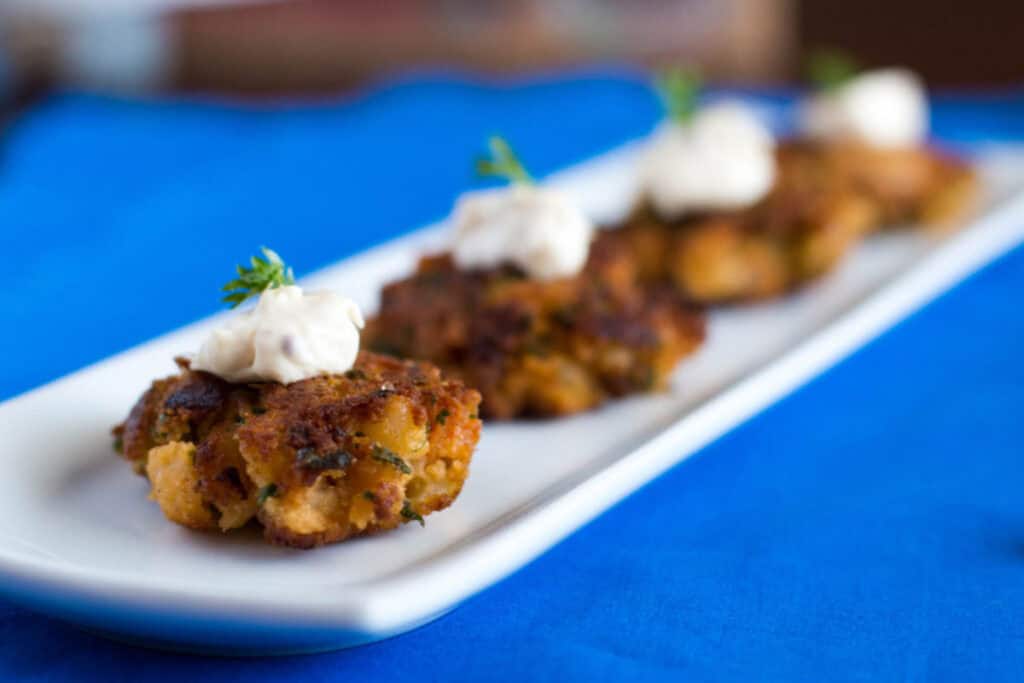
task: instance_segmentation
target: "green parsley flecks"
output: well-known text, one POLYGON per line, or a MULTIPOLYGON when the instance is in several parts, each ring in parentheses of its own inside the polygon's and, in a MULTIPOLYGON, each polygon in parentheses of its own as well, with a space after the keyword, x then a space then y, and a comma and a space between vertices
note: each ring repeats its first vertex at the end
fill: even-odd
POLYGON ((374 444, 372 452, 372 458, 378 461, 395 467, 405 474, 412 474, 412 469, 409 464, 394 452, 378 444, 374 444))
POLYGON ((404 500, 401 512, 402 517, 408 520, 413 520, 418 521, 421 527, 425 527, 425 521, 423 517, 412 508, 410 501, 404 500))
POLYGON ((344 469, 352 463, 353 459, 351 455, 345 451, 340 450, 324 454, 320 454, 314 448, 301 448, 296 453, 296 462, 300 467, 310 470, 344 469))
POLYGON ((277 483, 270 483, 260 488, 260 489, 257 495, 257 505, 262 506, 269 498, 277 496, 279 492, 277 483))

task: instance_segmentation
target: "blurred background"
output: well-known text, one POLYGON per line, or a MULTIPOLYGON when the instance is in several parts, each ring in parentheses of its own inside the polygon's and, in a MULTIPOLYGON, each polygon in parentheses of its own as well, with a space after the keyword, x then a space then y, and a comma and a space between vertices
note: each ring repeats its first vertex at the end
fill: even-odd
POLYGON ((628 3, 603 0, 374 0, 309 0, 252 2, 200 0, 3 0, 0 4, 0 96, 8 109, 56 86, 125 92, 170 91, 226 93, 251 97, 335 93, 393 73, 421 69, 454 69, 497 74, 544 71, 579 64, 606 63, 648 65, 687 61, 699 64, 710 78, 729 83, 776 84, 798 81, 802 56, 815 47, 843 48, 867 66, 902 64, 920 71, 932 86, 995 86, 1021 82, 1022 64, 1018 52, 1024 41, 1024 3, 1019 0, 980 0, 944 3, 925 0, 637 0, 628 3))

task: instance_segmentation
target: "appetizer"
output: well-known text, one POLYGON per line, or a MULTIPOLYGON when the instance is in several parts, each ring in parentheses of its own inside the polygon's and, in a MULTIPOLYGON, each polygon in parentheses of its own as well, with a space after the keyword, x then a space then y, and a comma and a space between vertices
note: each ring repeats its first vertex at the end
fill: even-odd
POLYGON ((305 549, 395 527, 451 505, 461 490, 480 431, 478 392, 445 378, 429 363, 399 360, 359 350, 362 316, 356 304, 332 292, 303 292, 275 253, 264 248, 264 258, 254 257, 251 268, 239 268, 239 279, 228 284, 226 300, 234 307, 251 296, 259 296, 256 306, 213 331, 194 358, 178 358, 179 374, 152 382, 124 423, 114 429, 116 448, 151 484, 151 495, 169 520, 193 529, 229 531, 256 519, 269 542, 305 549))
POLYGON ((969 206, 975 183, 974 174, 967 164, 928 145, 929 112, 927 94, 923 84, 913 72, 900 68, 889 68, 860 72, 850 59, 836 52, 816 55, 810 65, 810 74, 818 90, 802 104, 800 120, 802 139, 792 144, 791 155, 796 162, 813 167, 815 172, 868 198, 877 212, 879 225, 890 225, 909 221, 943 225, 959 219, 969 206))
POLYGON ((675 364, 703 341, 703 314, 680 301, 673 292, 641 292, 629 253, 592 243, 595 227, 570 198, 557 190, 536 185, 504 140, 491 139, 492 158, 477 164, 482 175, 499 175, 511 182, 507 187, 466 193, 457 202, 453 213, 454 239, 450 252, 422 257, 415 274, 384 287, 378 317, 369 321, 365 335, 369 349, 427 360, 482 392, 482 414, 492 418, 565 415, 591 409, 609 398, 662 388, 675 364))
POLYGON ((652 137, 640 161, 640 199, 624 225, 601 238, 630 253, 642 283, 671 283, 684 298, 708 304, 767 298, 792 290, 827 273, 865 236, 883 226, 902 221, 951 221, 964 210, 974 182, 969 167, 921 145, 927 122, 926 98, 913 77, 903 72, 866 74, 843 85, 834 84, 809 100, 802 110, 807 133, 804 139, 778 143, 753 112, 734 102, 697 107, 698 79, 684 71, 671 71, 660 79, 660 88, 669 116, 652 137))
POLYGON ((659 78, 659 90, 665 102, 668 116, 655 132, 642 155, 639 171, 640 197, 625 225, 601 237, 631 255, 641 283, 670 283, 684 298, 703 303, 719 303, 769 297, 790 290, 830 269, 870 226, 874 216, 869 202, 824 182, 800 165, 791 164, 766 125, 748 108, 736 102, 721 102, 698 108, 699 79, 691 73, 674 69, 659 78))

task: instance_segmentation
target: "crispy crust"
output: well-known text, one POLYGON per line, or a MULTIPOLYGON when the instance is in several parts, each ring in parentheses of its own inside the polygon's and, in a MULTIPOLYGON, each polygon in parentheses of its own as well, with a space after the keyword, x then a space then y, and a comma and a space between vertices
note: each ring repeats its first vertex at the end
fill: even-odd
POLYGON ((693 351, 704 338, 704 316, 668 292, 646 297, 634 286, 637 278, 630 255, 599 240, 592 248, 588 264, 581 275, 547 282, 533 281, 511 266, 482 270, 459 270, 447 253, 422 259, 415 274, 384 287, 379 315, 368 322, 364 335, 368 347, 385 353, 426 359, 480 390, 483 396, 482 410, 488 418, 565 415, 591 409, 611 397, 660 388, 679 359, 693 351))
POLYGON ((190 371, 185 361, 180 374, 153 382, 114 434, 121 439, 123 456, 152 482, 152 496, 170 520, 191 528, 230 530, 257 518, 270 542, 302 548, 309 548, 391 528, 449 506, 461 490, 480 431, 479 393, 456 381, 442 380, 438 369, 426 363, 406 362, 362 351, 353 370, 343 375, 318 377, 286 385, 274 383, 230 384, 208 373, 190 371))
POLYGON ((967 165, 927 149, 875 150, 849 146, 826 146, 788 142, 778 152, 779 171, 776 185, 766 198, 749 209, 666 221, 643 201, 621 227, 602 236, 607 249, 624 251, 632 256, 634 272, 645 283, 671 283, 684 298, 706 304, 762 299, 791 291, 831 271, 864 236, 884 226, 905 221, 947 224, 962 215, 970 205, 976 179, 967 165))

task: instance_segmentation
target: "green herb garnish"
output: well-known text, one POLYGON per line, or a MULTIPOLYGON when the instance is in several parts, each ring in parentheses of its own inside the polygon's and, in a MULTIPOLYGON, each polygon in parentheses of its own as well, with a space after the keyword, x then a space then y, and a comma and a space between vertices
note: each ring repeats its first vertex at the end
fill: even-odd
POLYGON ((278 493, 278 486, 274 483, 270 483, 260 488, 257 497, 257 503, 260 507, 265 503, 268 498, 276 496, 278 493))
POLYGON ((378 499, 377 495, 371 491, 367 490, 363 492, 363 498, 371 502, 376 502, 378 499))
POLYGON ((113 444, 113 448, 118 454, 123 454, 124 450, 123 442, 123 438, 119 435, 114 438, 113 444))
POLYGON ((444 425, 447 419, 450 415, 450 411, 447 409, 442 409, 438 414, 436 418, 437 423, 444 425))
POLYGON ((227 283, 221 290, 228 293, 222 300, 233 309, 251 297, 257 296, 265 290, 295 284, 292 268, 286 266, 276 252, 265 247, 261 247, 262 257, 254 256, 250 259, 251 267, 247 268, 241 265, 236 266, 239 277, 227 283))
POLYGON ((499 177, 504 178, 513 184, 531 185, 535 182, 505 139, 499 136, 492 136, 488 142, 490 153, 490 158, 482 157, 476 160, 475 169, 478 176, 487 177, 499 177))
POLYGON ((818 50, 810 54, 807 60, 806 73, 808 80, 819 90, 826 92, 839 88, 855 76, 859 70, 858 63, 847 54, 839 50, 830 49, 826 50, 818 50))
POLYGON ((699 95, 702 85, 702 81, 699 75, 695 70, 683 67, 673 67, 660 71, 655 78, 655 87, 663 102, 668 117, 673 121, 679 123, 685 123, 691 120, 697 109, 699 95))
POLYGON ((411 503, 407 500, 404 500, 401 512, 402 517, 409 520, 415 520, 420 523, 421 527, 425 527, 425 522, 423 517, 411 507, 411 503))
POLYGON ((313 470, 344 469, 350 465, 353 459, 350 454, 342 450, 322 455, 318 453, 312 448, 300 448, 296 454, 296 463, 303 468, 313 470))
POLYGON ((395 467, 405 474, 412 474, 412 469, 406 461, 392 451, 377 444, 374 444, 372 452, 373 459, 383 463, 391 465, 395 467))

